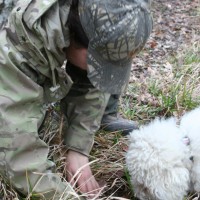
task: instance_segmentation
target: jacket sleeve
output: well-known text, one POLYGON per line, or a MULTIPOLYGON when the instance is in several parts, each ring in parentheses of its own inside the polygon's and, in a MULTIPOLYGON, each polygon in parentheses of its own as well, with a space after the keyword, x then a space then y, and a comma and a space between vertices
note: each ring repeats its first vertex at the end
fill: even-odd
MULTIPOLYGON (((29 0, 25 1, 18 1, 16 6, 12 11, 9 17, 7 30, 9 28, 8 35, 11 42, 16 48, 16 49, 22 53, 24 57, 30 59, 22 50, 29 54, 29 56, 34 58, 35 63, 39 63, 43 66, 50 65, 52 60, 54 64, 61 66, 65 59, 65 54, 63 48, 69 46, 69 31, 66 23, 67 21, 69 9, 70 9, 69 0, 66 0, 66 4, 60 4, 61 1, 53 0, 44 1, 36 0, 29 0)), ((45 73, 45 70, 42 72, 45 73)))
MULTIPOLYGON (((18 53, 18 57, 21 57, 15 63, 17 67, 21 66, 22 59, 25 60, 27 66, 43 78, 36 82, 43 86, 45 99, 46 102, 54 102, 63 98, 68 92, 71 86, 71 82, 70 78, 61 68, 66 56, 63 49, 69 46, 69 31, 67 25, 67 20, 70 7, 70 0, 49 0, 45 1, 37 0, 28 0, 24 1, 18 1, 16 7, 12 11, 9 17, 8 24, 5 28, 10 44, 18 53)), ((28 77, 29 74, 25 73, 28 77)))
POLYGON ((68 65, 67 71, 72 78, 74 83, 70 91, 67 96, 63 99, 61 103, 61 107, 67 118, 68 125, 65 131, 64 136, 64 141, 67 148, 77 151, 87 156, 88 156, 90 152, 93 145, 94 137, 95 132, 99 129, 101 120, 110 95, 110 94, 102 92, 92 86, 92 85, 87 77, 86 72, 77 68, 70 68, 68 65))

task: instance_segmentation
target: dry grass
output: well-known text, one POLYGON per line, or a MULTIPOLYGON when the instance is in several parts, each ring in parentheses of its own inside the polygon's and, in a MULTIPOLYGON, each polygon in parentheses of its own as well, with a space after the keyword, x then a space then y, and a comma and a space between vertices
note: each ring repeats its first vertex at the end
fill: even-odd
MULTIPOLYGON (((99 131, 95 137, 95 141, 93 149, 90 156, 91 166, 94 175, 102 187, 104 187, 103 193, 100 199, 117 199, 128 198, 128 200, 132 196, 130 186, 126 179, 127 173, 126 175, 124 156, 127 149, 127 137, 122 137, 120 133, 107 133, 99 131)), ((59 116, 55 111, 51 111, 51 113, 48 118, 45 124, 45 128, 41 131, 41 135, 44 139, 50 146, 50 159, 53 159, 57 166, 57 172, 61 174, 66 178, 67 173, 65 169, 65 158, 66 150, 62 142, 62 127, 64 123, 64 118, 59 116)))
POLYGON ((135 76, 129 86, 127 94, 122 98, 121 109, 126 116, 127 117, 133 119, 140 120, 142 124, 149 121, 157 116, 165 116, 167 117, 173 115, 178 117, 182 115, 186 110, 190 110, 198 106, 200 102, 200 95, 199 97, 200 87, 200 45, 199 41, 194 41, 192 46, 185 46, 182 51, 178 52, 177 55, 172 56, 167 58, 164 62, 165 64, 159 68, 148 68, 145 77, 143 74, 140 76, 135 76))

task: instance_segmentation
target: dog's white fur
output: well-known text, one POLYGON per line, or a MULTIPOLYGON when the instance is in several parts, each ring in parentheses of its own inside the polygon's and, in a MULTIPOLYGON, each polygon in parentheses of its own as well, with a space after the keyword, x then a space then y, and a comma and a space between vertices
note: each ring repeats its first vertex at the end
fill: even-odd
POLYGON ((187 193, 187 192, 192 191, 200 192, 200 108, 197 108, 192 111, 184 115, 181 119, 180 125, 177 126, 175 117, 166 120, 162 119, 160 120, 156 119, 148 125, 141 128, 130 133, 130 143, 128 151, 126 155, 126 162, 130 175, 135 194, 140 200, 182 200, 187 193), (187 145, 184 142, 185 135, 189 138, 191 144, 187 145))

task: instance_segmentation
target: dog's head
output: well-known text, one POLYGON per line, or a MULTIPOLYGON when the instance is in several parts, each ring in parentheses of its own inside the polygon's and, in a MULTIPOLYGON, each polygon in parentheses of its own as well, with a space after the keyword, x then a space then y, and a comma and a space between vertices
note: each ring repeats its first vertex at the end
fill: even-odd
POLYGON ((148 125, 143 127, 138 130, 134 131, 130 134, 130 142, 129 149, 126 156, 126 161, 127 167, 129 171, 134 190, 136 196, 142 200, 161 200, 165 199, 176 200, 181 200, 187 192, 189 188, 189 171, 185 165, 185 156, 189 158, 188 154, 188 150, 185 145, 182 141, 182 134, 179 128, 177 128, 175 118, 171 118, 167 120, 155 120, 148 125))

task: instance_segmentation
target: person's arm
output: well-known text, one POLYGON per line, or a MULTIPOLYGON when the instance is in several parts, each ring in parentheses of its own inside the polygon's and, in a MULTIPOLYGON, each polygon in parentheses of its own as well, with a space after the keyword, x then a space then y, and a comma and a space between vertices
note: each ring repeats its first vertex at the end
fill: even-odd
POLYGON ((61 101, 61 108, 67 118, 68 123, 68 127, 64 135, 64 141, 67 147, 72 150, 77 151, 87 156, 88 156, 93 144, 94 134, 99 129, 101 120, 102 117, 109 98, 110 94, 102 92, 97 89, 92 85, 87 77, 87 71, 81 69, 73 65, 68 62, 66 67, 66 71, 72 79, 74 83, 70 91, 66 97, 61 101))
POLYGON ((108 99, 110 95, 103 93, 98 90, 94 88, 87 88, 89 89, 81 88, 76 88, 72 86, 72 89, 67 97, 63 100, 64 106, 64 111, 67 117, 68 123, 68 127, 65 133, 64 137, 65 145, 69 148, 73 150, 77 151, 87 156, 88 156, 93 144, 94 134, 99 128, 102 116, 104 112, 108 99))
POLYGON ((77 179, 77 184, 80 188, 83 193, 91 192, 95 194, 99 192, 99 186, 92 174, 89 164, 88 156, 90 152, 93 145, 94 137, 95 132, 99 129, 101 119, 108 101, 110 94, 104 93, 94 88, 90 82, 87 77, 87 72, 75 67, 68 64, 66 71, 71 77, 74 83, 68 95, 63 99, 61 103, 61 107, 67 118, 68 123, 68 127, 65 132, 64 137, 64 141, 66 146, 69 150, 67 156, 67 169, 69 174, 68 179, 73 182, 77 179), (81 176, 79 176, 76 171, 81 171, 81 176))
POLYGON ((69 150, 66 159, 66 168, 68 172, 68 179, 71 183, 78 182, 76 184, 82 193, 90 194, 93 197, 99 192, 100 188, 97 182, 93 176, 89 165, 89 161, 88 156, 90 152, 93 145, 95 131, 96 132, 99 128, 102 116, 104 112, 105 106, 107 105, 107 101, 110 95, 102 93, 94 88, 87 89, 87 94, 85 89, 79 87, 77 91, 74 87, 69 95, 65 99, 65 110, 68 121, 69 124, 64 136, 64 141, 66 146, 69 150), (78 96, 77 92, 81 93, 78 96), (81 172, 77 174, 78 170, 81 172))

